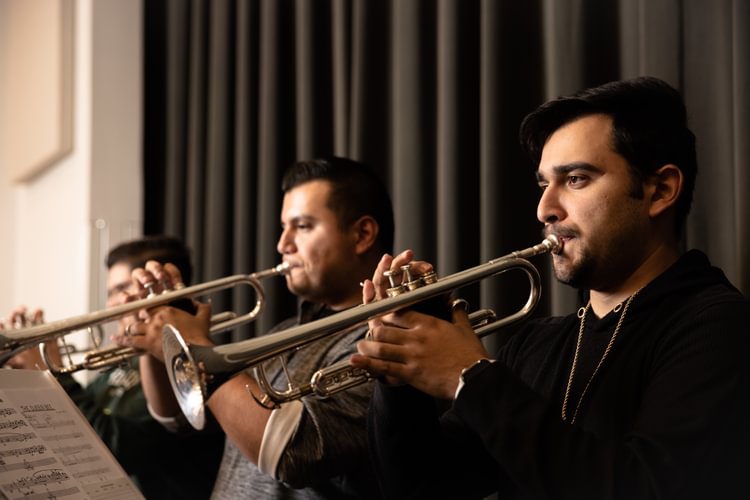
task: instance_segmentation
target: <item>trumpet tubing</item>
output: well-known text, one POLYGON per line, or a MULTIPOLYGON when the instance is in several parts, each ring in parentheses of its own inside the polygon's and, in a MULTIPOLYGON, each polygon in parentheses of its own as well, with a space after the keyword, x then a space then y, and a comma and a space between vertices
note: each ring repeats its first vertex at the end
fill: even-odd
MULTIPOLYGON (((320 369, 313 374, 309 383, 290 387, 283 391, 274 388, 268 381, 262 363, 254 367, 254 375, 263 393, 263 398, 257 401, 264 406, 271 408, 276 407, 285 402, 314 394, 320 397, 326 397, 366 382, 373 379, 367 371, 351 366, 348 360, 343 360, 320 369)), ((482 309, 469 314, 469 320, 475 332, 484 331, 479 336, 485 335, 491 332, 486 327, 496 322, 497 318, 493 310, 489 309, 482 309)))
MULTIPOLYGON (((182 299, 190 299, 242 285, 250 286, 255 292, 255 306, 248 312, 241 315, 231 312, 220 313, 212 317, 211 334, 229 330, 253 321, 261 311, 265 302, 265 295, 260 280, 270 277, 278 276, 288 273, 289 264, 283 263, 269 269, 245 275, 234 275, 203 283, 166 292, 124 304, 78 316, 33 326, 11 330, 0 330, 0 365, 4 364, 19 351, 53 340, 73 332, 100 326, 107 323, 136 313, 140 310, 166 305, 182 299)), ((131 348, 117 348, 93 353, 83 363, 66 367, 48 366, 53 373, 67 373, 83 369, 90 369, 116 365, 128 359, 144 353, 131 348)))
MULTIPOLYGON (((41 342, 39 346, 41 357, 48 369, 55 375, 68 374, 83 370, 95 370, 107 368, 123 364, 131 359, 145 354, 145 352, 132 347, 120 346, 115 346, 99 349, 99 342, 93 341, 94 348, 86 352, 82 352, 69 348, 67 343, 60 355, 68 360, 67 364, 60 365, 53 359, 49 350, 49 342, 41 342), (81 360, 73 363, 73 354, 81 354, 81 360)), ((237 314, 230 311, 225 311, 211 316, 211 334, 219 333, 227 330, 226 321, 237 319, 237 314), (215 325, 220 325, 217 329, 215 325)), ((97 325, 101 333, 102 331, 101 325, 97 325)), ((103 334, 99 333, 100 339, 103 334)))
MULTIPOLYGON (((474 330, 481 336, 491 333, 503 326, 519 321, 531 313, 538 302, 541 291, 539 272, 527 259, 536 255, 551 252, 559 252, 561 244, 553 234, 540 243, 443 278, 436 279, 418 288, 370 303, 361 305, 315 321, 290 328, 273 334, 225 345, 208 347, 188 345, 176 329, 168 325, 163 334, 163 351, 169 377, 177 399, 188 421, 197 429, 201 429, 205 422, 204 403, 216 388, 243 370, 260 364, 282 354, 305 346, 325 337, 362 324, 369 320, 449 292, 489 277, 495 276, 511 269, 520 269, 528 275, 530 286, 530 293, 524 306, 514 313, 499 319, 486 315, 485 324, 474 330)), ((323 370, 310 384, 277 393, 266 383, 264 375, 256 369, 256 378, 274 405, 302 397, 312 392, 326 395, 362 382, 367 379, 361 374, 342 371, 339 366, 329 372, 323 370), (358 381, 350 384, 350 378, 358 381)))

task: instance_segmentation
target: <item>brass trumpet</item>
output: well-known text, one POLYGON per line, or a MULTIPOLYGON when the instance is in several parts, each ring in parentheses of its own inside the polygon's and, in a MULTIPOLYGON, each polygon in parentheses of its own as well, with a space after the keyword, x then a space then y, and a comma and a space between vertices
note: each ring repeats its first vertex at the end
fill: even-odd
POLYGON ((95 369, 113 366, 144 353, 131 347, 113 347, 108 349, 91 351, 85 355, 81 363, 64 366, 56 366, 49 358, 43 344, 76 331, 93 328, 135 313, 140 310, 166 305, 181 299, 190 299, 241 285, 248 285, 255 291, 255 306, 248 312, 242 315, 231 312, 223 312, 211 317, 211 334, 229 330, 253 321, 260 314, 265 303, 265 294, 260 280, 270 277, 283 275, 287 273, 290 267, 288 263, 283 263, 269 269, 245 275, 243 274, 226 277, 204 283, 151 295, 146 298, 83 315, 38 325, 10 330, 0 330, 0 365, 4 364, 19 351, 40 345, 43 358, 52 373, 69 373, 83 369, 95 369))
POLYGON ((313 393, 326 396, 365 382, 371 377, 362 370, 354 369, 345 361, 323 368, 314 374, 310 382, 301 387, 292 387, 282 392, 275 391, 267 381, 260 364, 284 353, 310 344, 329 335, 341 332, 383 315, 447 293, 483 279, 498 275, 510 269, 520 269, 528 275, 530 286, 529 296, 523 307, 514 313, 498 320, 493 314, 484 313, 483 325, 475 328, 475 333, 481 337, 524 318, 532 312, 540 299, 541 287, 538 270, 527 259, 540 254, 561 251, 562 245, 554 235, 550 235, 537 245, 507 255, 477 266, 431 282, 404 293, 352 308, 324 318, 261 337, 225 345, 208 347, 189 345, 172 325, 165 325, 163 337, 163 352, 169 378, 179 404, 188 421, 197 429, 202 429, 205 423, 205 402, 218 387, 232 377, 245 369, 255 366, 255 377, 265 394, 260 403, 278 405, 313 393))

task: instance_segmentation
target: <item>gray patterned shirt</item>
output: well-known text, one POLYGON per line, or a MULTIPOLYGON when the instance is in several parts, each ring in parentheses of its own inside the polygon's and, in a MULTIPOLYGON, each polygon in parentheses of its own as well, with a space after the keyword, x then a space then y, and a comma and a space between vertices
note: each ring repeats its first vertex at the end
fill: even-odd
MULTIPOLYGON (((216 500, 259 499, 271 498, 282 499, 380 498, 367 452, 366 415, 373 386, 370 382, 324 398, 309 396, 302 399, 303 409, 297 426, 286 445, 276 469, 277 478, 265 473, 243 455, 231 441, 227 440, 221 466, 217 478, 212 498, 216 500)), ((295 381, 309 382, 313 373, 323 367, 347 358, 356 351, 356 342, 362 338, 367 329, 364 325, 353 330, 326 337, 287 356, 287 367, 295 381)), ((299 316, 278 324, 274 332, 326 316, 332 312, 318 305, 303 303, 300 307, 299 316)), ((266 365, 266 374, 276 387, 283 387, 286 383, 279 361, 266 365)))

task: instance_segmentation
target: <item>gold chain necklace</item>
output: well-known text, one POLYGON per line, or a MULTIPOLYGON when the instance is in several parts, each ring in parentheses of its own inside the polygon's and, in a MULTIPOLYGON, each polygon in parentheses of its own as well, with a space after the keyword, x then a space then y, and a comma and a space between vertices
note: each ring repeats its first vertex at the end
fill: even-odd
MULTIPOLYGON (((570 423, 572 425, 576 420, 582 402, 594 378, 610 352, 623 323, 629 307, 631 303, 641 289, 639 289, 629 297, 623 308, 623 302, 619 303, 612 311, 617 312, 622 308, 622 313, 606 348, 594 371, 585 386, 578 401, 570 423)), ((563 421, 567 421, 567 407, 571 389, 579 357, 579 352, 585 327, 585 319, 591 305, 590 299, 586 306, 578 309, 578 317, 581 319, 574 358, 567 385, 561 412, 563 421)))

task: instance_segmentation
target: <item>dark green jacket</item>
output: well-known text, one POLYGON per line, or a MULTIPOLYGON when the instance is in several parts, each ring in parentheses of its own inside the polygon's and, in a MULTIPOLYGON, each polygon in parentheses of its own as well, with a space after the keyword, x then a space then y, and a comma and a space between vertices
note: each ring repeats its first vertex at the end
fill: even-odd
POLYGON ((140 383, 136 360, 130 365, 105 371, 84 388, 68 375, 60 376, 59 381, 118 461, 138 486, 147 499, 206 499, 210 497, 223 450, 224 436, 218 425, 209 426, 202 432, 176 433, 168 431, 149 414, 144 394, 140 383))

